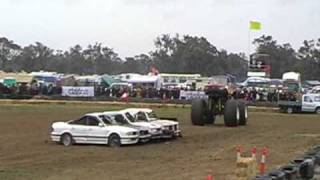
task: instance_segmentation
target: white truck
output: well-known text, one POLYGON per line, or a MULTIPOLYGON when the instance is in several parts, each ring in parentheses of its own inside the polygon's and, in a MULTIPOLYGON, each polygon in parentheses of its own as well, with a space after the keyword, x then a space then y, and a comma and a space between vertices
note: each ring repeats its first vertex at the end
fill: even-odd
POLYGON ((279 96, 279 100, 284 101, 297 101, 301 96, 302 89, 301 82, 301 77, 300 73, 296 72, 287 72, 282 75, 283 84, 283 89, 280 91, 279 96))
POLYGON ((300 98, 295 101, 278 100, 278 105, 283 112, 291 113, 296 112, 313 112, 319 114, 320 114, 320 94, 305 94, 300 98))

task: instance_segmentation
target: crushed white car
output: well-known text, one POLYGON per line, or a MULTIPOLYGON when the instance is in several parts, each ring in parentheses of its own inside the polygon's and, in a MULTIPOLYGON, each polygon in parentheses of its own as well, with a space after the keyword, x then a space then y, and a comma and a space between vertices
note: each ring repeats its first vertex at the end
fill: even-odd
POLYGON ((133 128, 138 129, 140 134, 139 139, 140 137, 140 142, 146 142, 151 139, 158 139, 162 137, 162 130, 161 126, 154 123, 138 121, 136 121, 134 117, 129 113, 125 111, 108 111, 102 113, 107 116, 111 119, 112 119, 114 123, 119 124, 117 125, 125 126, 133 128))
POLYGON ((162 128, 163 133, 162 138, 168 138, 181 137, 182 135, 179 125, 179 122, 177 122, 176 118, 158 118, 154 111, 152 109, 146 108, 129 108, 122 111, 129 112, 135 119, 135 121, 139 121, 150 122, 160 125, 162 128))
POLYGON ((52 141, 60 143, 66 146, 69 146, 76 143, 83 144, 106 144, 112 147, 118 147, 122 145, 129 144, 134 144, 138 143, 139 139, 139 131, 133 128, 126 127, 115 125, 101 113, 89 113, 78 119, 65 122, 56 122, 52 124, 51 129, 51 137, 52 141))

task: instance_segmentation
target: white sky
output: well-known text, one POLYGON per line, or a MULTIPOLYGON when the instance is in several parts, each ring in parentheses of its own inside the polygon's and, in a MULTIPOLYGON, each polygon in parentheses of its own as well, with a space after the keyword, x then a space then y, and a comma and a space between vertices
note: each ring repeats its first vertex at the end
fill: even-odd
POLYGON ((258 37, 263 34, 271 35, 280 43, 290 43, 296 48, 300 46, 303 40, 320 38, 320 0, 0 0, 0 35, 8 38, 23 46, 39 41, 52 48, 66 50, 77 43, 85 47, 90 43, 101 42, 105 45, 112 48, 122 57, 131 56, 148 52, 154 49, 153 40, 161 34, 169 33, 173 35, 176 33, 203 36, 220 49, 225 49, 231 52, 248 52, 248 29, 250 20, 256 20, 262 23, 262 31, 251 33, 251 39, 258 37))

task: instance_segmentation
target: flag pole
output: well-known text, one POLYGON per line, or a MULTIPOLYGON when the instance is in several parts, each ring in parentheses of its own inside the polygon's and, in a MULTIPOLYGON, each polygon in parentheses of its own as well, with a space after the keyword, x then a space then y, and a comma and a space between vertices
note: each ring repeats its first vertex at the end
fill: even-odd
POLYGON ((249 23, 248 36, 248 67, 249 69, 250 61, 250 55, 251 47, 250 49, 251 41, 251 32, 250 25, 249 23))

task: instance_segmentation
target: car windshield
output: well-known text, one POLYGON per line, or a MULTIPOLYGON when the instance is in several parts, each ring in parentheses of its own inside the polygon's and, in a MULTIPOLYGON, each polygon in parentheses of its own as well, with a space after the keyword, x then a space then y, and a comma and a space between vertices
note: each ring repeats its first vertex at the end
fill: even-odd
POLYGON ((117 115, 112 115, 110 116, 111 118, 116 124, 123 125, 129 124, 127 120, 125 119, 123 115, 119 114, 115 114, 117 115))
POLYGON ((125 115, 127 119, 131 122, 135 122, 135 119, 130 113, 126 112, 125 115))
POLYGON ((299 90, 299 85, 296 83, 287 83, 286 82, 285 87, 287 87, 289 93, 290 92, 298 92, 299 90))
POLYGON ((101 115, 98 117, 101 118, 102 121, 106 124, 112 124, 112 121, 110 117, 109 116, 101 115))

